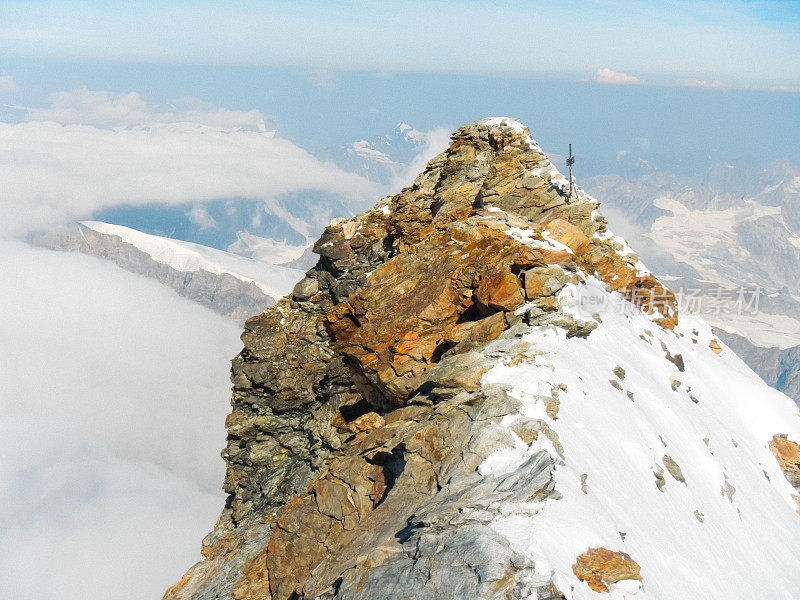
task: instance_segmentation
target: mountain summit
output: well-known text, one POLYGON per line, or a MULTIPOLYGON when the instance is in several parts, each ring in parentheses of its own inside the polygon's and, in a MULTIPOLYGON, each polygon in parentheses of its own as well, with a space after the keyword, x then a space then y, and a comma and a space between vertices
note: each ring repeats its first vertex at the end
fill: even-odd
POLYGON ((645 268, 624 241, 610 233, 595 201, 579 189, 569 198, 569 185, 517 120, 491 117, 457 129, 447 150, 431 160, 412 186, 351 219, 332 222, 314 247, 320 259, 286 298, 245 324, 243 351, 232 361, 233 409, 226 422, 227 503, 214 530, 202 543, 203 559, 164 595, 166 599, 322 599, 373 600, 655 598, 793 598, 800 586, 800 446, 800 419, 792 401, 764 384, 695 315, 677 315, 674 295, 645 268))

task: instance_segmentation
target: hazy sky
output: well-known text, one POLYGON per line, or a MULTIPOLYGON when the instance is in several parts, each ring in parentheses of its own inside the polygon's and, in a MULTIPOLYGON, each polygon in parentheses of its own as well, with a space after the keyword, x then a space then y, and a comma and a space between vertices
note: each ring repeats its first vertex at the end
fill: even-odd
POLYGON ((800 8, 795 0, 655 1, 588 0, 552 2, 415 0, 372 2, 361 0, 335 1, 232 2, 180 1, 122 3, 105 1, 75 3, 64 1, 5 2, 0 48, 4 56, 226 65, 247 65, 396 72, 428 72, 454 74, 548 76, 571 80, 594 80, 599 69, 608 69, 645 82, 672 84, 770 88, 779 87, 800 88, 800 41, 797 36, 800 8))

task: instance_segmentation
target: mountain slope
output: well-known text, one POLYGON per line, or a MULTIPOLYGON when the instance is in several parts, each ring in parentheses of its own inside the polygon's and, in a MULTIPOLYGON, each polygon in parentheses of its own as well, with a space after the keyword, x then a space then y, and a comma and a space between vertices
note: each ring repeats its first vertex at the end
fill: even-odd
POLYGON ((241 322, 253 314, 263 310, 289 291, 296 280, 302 276, 302 271, 257 261, 197 244, 155 236, 122 226, 92 221, 78 224, 49 234, 43 242, 53 249, 77 251, 108 259, 129 271, 155 279, 189 299, 241 322))
POLYGON ((493 117, 456 130, 446 151, 431 160, 412 186, 354 218, 332 222, 313 248, 321 259, 286 299, 245 323, 244 350, 232 362, 233 396, 225 458, 228 501, 213 532, 203 541, 203 557, 164 598, 307 599, 576 598, 716 598, 789 597, 800 585, 800 517, 797 513, 800 419, 791 400, 764 385, 695 315, 677 315, 675 296, 648 271, 628 245, 609 231, 595 201, 580 190, 569 199, 567 182, 517 121, 493 117))
POLYGON ((796 401, 800 403, 800 346, 782 349, 777 347, 763 347, 752 344, 747 338, 718 329, 718 336, 727 344, 769 385, 781 391, 796 401))

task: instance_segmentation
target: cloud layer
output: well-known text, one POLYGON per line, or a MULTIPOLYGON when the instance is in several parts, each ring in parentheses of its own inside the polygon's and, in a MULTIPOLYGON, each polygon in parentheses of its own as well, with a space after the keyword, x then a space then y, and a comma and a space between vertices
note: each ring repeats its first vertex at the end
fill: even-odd
POLYGON ((152 111, 136 93, 118 96, 107 93, 81 90, 54 95, 51 106, 43 109, 25 109, 28 123, 0 123, 0 235, 19 235, 88 216, 101 207, 159 202, 174 204, 240 197, 273 200, 284 193, 316 189, 341 196, 350 203, 378 194, 377 187, 363 178, 321 161, 289 141, 266 130, 264 116, 256 111, 227 111, 184 99, 174 111, 152 111))
POLYGON ((231 110, 215 107, 196 98, 183 98, 173 101, 167 110, 160 111, 149 106, 138 93, 116 94, 110 92, 79 89, 51 94, 49 107, 14 107, 24 111, 27 121, 51 121, 63 124, 75 124, 114 128, 143 127, 167 123, 189 123, 230 130, 243 130, 267 132, 266 117, 257 110, 245 111, 231 110))
POLYGON ((89 597, 117 600, 157 599, 199 556, 199 541, 211 528, 224 502, 220 490, 224 468, 218 453, 224 444, 224 418, 229 410, 229 359, 240 349, 239 328, 228 320, 182 298, 153 281, 134 276, 96 258, 37 249, 20 243, 0 241, 0 313, 0 389, 0 568, 5 596, 19 600, 84 600, 89 597))

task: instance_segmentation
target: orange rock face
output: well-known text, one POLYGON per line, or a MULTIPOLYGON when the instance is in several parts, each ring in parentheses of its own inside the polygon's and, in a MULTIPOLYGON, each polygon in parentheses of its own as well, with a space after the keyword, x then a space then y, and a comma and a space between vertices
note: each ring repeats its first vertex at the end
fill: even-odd
POLYGON ((482 278, 474 293, 474 298, 477 304, 486 315, 498 310, 509 311, 516 309, 525 301, 522 293, 519 279, 509 268, 482 278))
POLYGON ((623 580, 642 580, 640 573, 640 566, 625 553, 616 552, 603 548, 591 548, 578 557, 572 568, 574 573, 581 581, 585 581, 594 592, 609 592, 608 586, 623 580))
POLYGON ((771 451, 776 458, 781 468, 785 472, 800 472, 800 446, 796 443, 787 439, 787 435, 775 435, 769 444, 771 451))
MULTIPOLYGON (((775 457, 785 477, 800 495, 800 445, 793 441, 789 440, 787 435, 783 434, 777 434, 770 440, 769 445, 770 449, 775 457)), ((798 505, 798 514, 800 514, 800 496, 795 496, 795 501, 798 505)))
POLYGON ((549 237, 569 247, 572 253, 576 254, 583 251, 588 247, 590 240, 583 231, 568 221, 562 218, 558 218, 551 221, 545 226, 544 230, 549 237))
POLYGON ((401 399, 411 390, 421 374, 449 348, 465 341, 480 343, 496 338, 509 325, 501 313, 514 310, 524 302, 522 283, 514 273, 544 263, 535 250, 503 233, 476 220, 456 227, 449 225, 433 230, 414 252, 399 254, 374 271, 364 287, 351 294, 347 301, 336 306, 326 315, 326 324, 339 350, 358 361, 367 375, 383 390, 387 397, 401 399))

